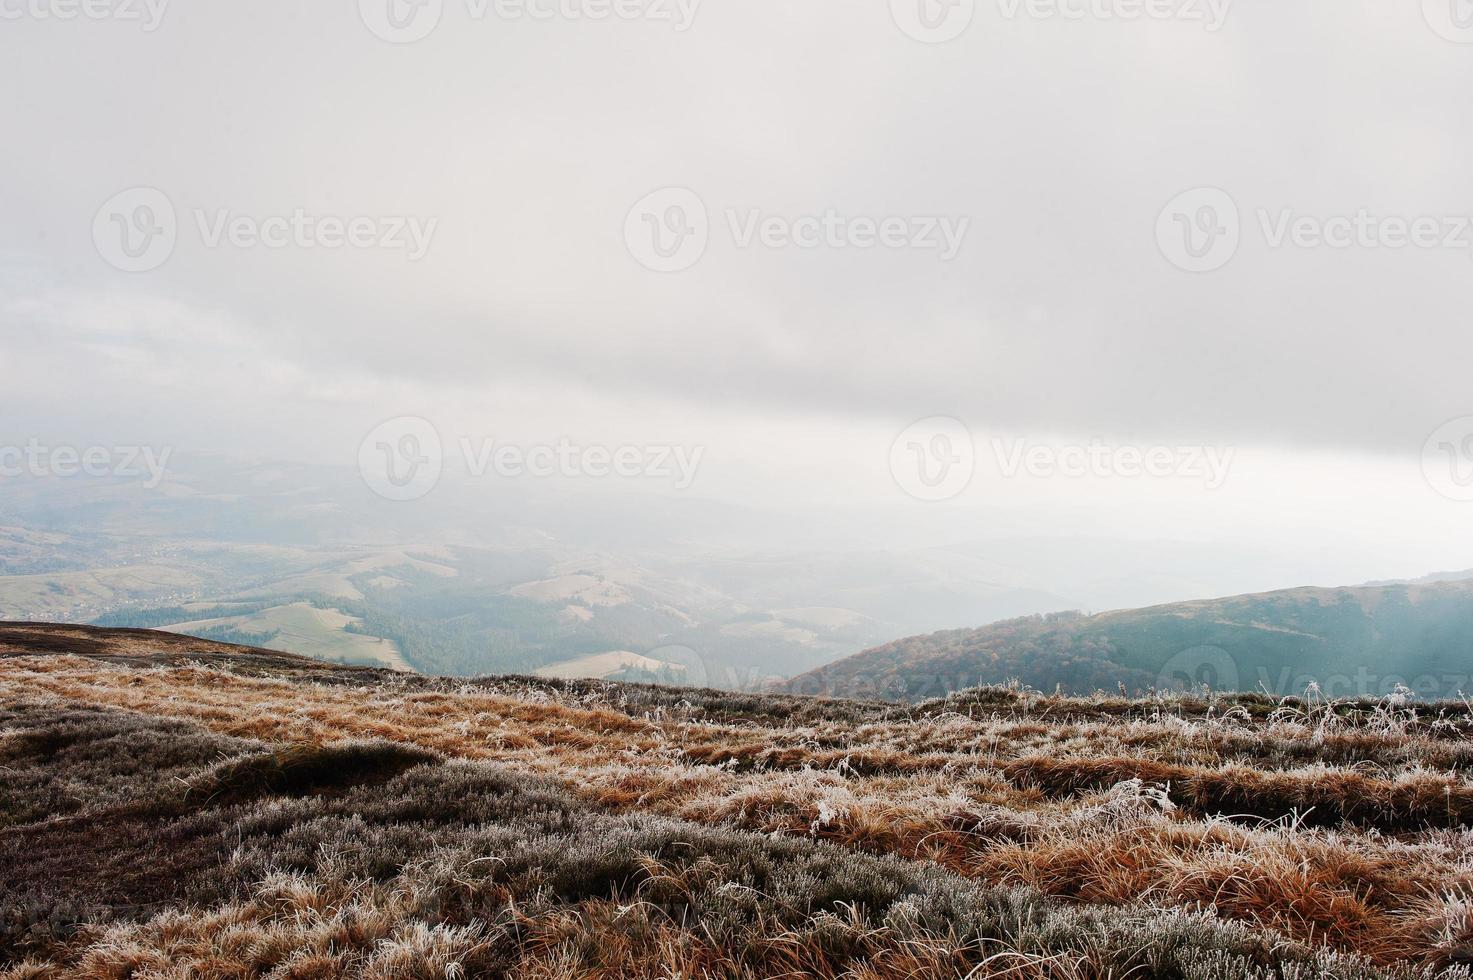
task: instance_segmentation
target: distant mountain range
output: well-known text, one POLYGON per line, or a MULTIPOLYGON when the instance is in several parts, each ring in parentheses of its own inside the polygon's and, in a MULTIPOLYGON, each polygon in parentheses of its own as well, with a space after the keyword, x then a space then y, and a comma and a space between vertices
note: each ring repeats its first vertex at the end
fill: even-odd
MULTIPOLYGON (((404 667, 440 675, 539 674, 759 690, 808 671, 841 677, 851 666, 817 669, 892 638, 1069 609, 1124 609, 1296 583, 1365 579, 1386 566, 1353 550, 1307 557, 1289 545, 1268 552, 1249 544, 1026 535, 964 539, 887 529, 856 535, 853 514, 822 520, 684 495, 658 501, 615 488, 447 480, 428 498, 406 508, 374 496, 354 468, 175 454, 164 482, 152 492, 136 480, 7 479, 0 500, 0 618, 161 629, 304 654, 333 662, 404 667)), ((1157 682, 1158 667, 1090 649, 1099 619, 1074 638, 1070 615, 940 635, 984 634, 988 658, 965 660, 919 686, 897 670, 863 675, 906 697, 1014 676, 1042 686, 1143 688, 1157 682), (1054 648, 1067 640, 1064 664, 1054 648)), ((1199 664, 1188 655, 1172 664, 1171 677, 1223 677, 1256 688, 1260 663, 1213 654, 1199 664)), ((1297 651, 1273 662, 1268 687, 1290 686, 1276 668, 1303 661, 1297 651)), ((1473 576, 1446 572, 1402 587, 1473 576)), ((1453 693, 1457 684, 1439 676, 1439 689, 1453 693)))
POLYGON ((1219 690, 1261 690, 1278 696, 1317 691, 1325 697, 1376 697, 1409 691, 1418 698, 1456 698, 1473 686, 1473 573, 1445 573, 1418 580, 1339 588, 1302 588, 1088 615, 1074 612, 1011 619, 975 629, 952 630, 898 640, 798 676, 784 686, 791 692, 851 697, 876 696, 911 702, 978 685, 1016 682, 1048 692, 1145 691, 1207 687, 1219 690))

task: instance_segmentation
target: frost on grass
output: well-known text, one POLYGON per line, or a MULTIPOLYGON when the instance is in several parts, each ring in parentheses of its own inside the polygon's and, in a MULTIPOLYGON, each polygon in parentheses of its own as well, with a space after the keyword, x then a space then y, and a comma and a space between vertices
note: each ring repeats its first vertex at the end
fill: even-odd
POLYGON ((28 977, 793 977, 1309 978, 1461 977, 1473 955, 1473 741, 1468 706, 1246 697, 1055 698, 1016 689, 981 689, 917 707, 533 679, 446 681, 253 660, 104 660, 53 653, 0 660, 0 978, 28 977))

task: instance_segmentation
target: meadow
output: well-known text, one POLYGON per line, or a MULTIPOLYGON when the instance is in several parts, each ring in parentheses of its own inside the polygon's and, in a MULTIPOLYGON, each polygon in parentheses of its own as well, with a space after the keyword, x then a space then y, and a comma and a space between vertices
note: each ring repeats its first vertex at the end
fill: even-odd
POLYGON ((1473 705, 1212 694, 1068 697, 989 686, 914 705, 532 678, 449 679, 316 663, 304 658, 143 631, 3 624, 0 631, 0 978, 844 977, 849 978, 1355 978, 1468 977, 1473 958, 1473 705))

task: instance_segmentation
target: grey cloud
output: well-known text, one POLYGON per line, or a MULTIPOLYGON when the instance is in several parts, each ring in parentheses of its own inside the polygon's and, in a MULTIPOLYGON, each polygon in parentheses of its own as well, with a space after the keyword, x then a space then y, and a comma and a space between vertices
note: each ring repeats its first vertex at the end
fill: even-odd
MULTIPOLYGON (((969 31, 947 45, 920 45, 900 33, 880 0, 812 5, 702 4, 688 32, 639 22, 473 22, 452 2, 438 31, 415 45, 388 45, 369 34, 350 5, 178 3, 152 33, 128 25, 17 21, 0 38, 11 97, 0 108, 8 148, 0 167, 0 248, 7 261, 102 298, 124 290, 223 314, 253 337, 239 356, 248 373, 258 350, 310 372, 330 368, 466 386, 543 379, 617 399, 630 392, 779 413, 910 417, 949 412, 984 426, 1412 452, 1439 421, 1473 411, 1467 384, 1470 251, 1270 248, 1258 228, 1258 209, 1316 214, 1473 215, 1466 104, 1473 52, 1432 32, 1413 4, 1398 12, 1323 0, 1292 4, 1239 0, 1215 34, 1190 24, 1011 19, 983 2, 969 31), (395 253, 206 248, 191 231, 193 208, 249 213, 410 214, 440 221, 422 262, 395 253), (971 224, 953 262, 923 251, 737 248, 722 212, 753 208, 788 217, 834 209, 846 215, 963 215, 971 224), (157 271, 126 276, 101 264, 89 236, 94 209, 113 193, 135 184, 163 188, 181 213, 181 243, 157 271), (668 184, 696 189, 712 216, 712 243, 693 269, 660 276, 631 259, 619 233, 626 210, 645 193, 668 184), (1234 259, 1215 273, 1187 274, 1163 259, 1153 236, 1157 213, 1177 192, 1203 185, 1227 189, 1243 213, 1243 241, 1234 259)), ((112 329, 163 360, 192 342, 136 322, 112 329)), ((11 340, 37 325, 22 282, 9 279, 11 340)))

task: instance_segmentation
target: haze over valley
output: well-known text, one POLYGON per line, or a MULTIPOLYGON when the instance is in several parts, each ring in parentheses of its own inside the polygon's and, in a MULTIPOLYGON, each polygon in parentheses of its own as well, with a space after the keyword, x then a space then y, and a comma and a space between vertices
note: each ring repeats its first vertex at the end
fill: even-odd
MULTIPOLYGON (((466 676, 507 673, 636 680, 748 690, 761 689, 902 638, 1044 614, 1097 612, 1227 595, 1305 579, 1339 587, 1337 563, 1231 544, 1008 534, 907 548, 883 529, 864 539, 833 514, 805 524, 792 514, 685 493, 668 495, 654 508, 637 493, 544 482, 446 480, 429 499, 402 504, 380 500, 355 469, 185 455, 175 458, 157 487, 139 479, 13 480, 0 516, 0 618, 157 628, 348 663, 466 676)), ((1046 688, 1150 687, 1168 657, 1218 640, 1190 633, 1170 636, 1131 673, 1059 672, 1035 646, 1016 642, 997 663, 952 663, 945 682, 937 670, 925 689, 870 670, 853 694, 925 697, 973 684, 1021 681, 1046 688)), ((1327 651, 1292 676, 1311 678, 1367 655, 1363 645, 1327 651)), ((1257 667, 1244 664, 1239 678, 1248 689, 1263 684, 1257 667)), ((1438 685, 1443 697, 1458 693, 1450 680, 1438 685)))

